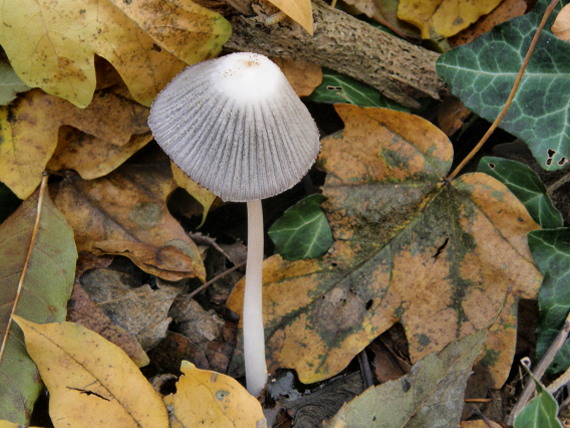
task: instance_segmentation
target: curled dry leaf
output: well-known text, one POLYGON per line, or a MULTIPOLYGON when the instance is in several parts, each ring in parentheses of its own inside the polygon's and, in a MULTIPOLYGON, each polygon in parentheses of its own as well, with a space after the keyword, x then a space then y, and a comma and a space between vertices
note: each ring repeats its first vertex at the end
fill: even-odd
POLYGON ((4 182, 19 198, 25 199, 34 191, 41 181, 42 174, 55 151, 55 157, 50 163, 51 169, 76 168, 89 179, 106 174, 118 166, 135 151, 151 139, 146 122, 148 115, 148 109, 111 93, 101 92, 87 109, 80 109, 65 101, 37 90, 32 90, 9 106, 0 108, 0 134, 4 140, 0 148, 0 181, 4 182), (86 134, 84 138, 77 138, 77 131, 65 131, 58 147, 58 131, 64 125, 68 125, 86 134))
POLYGON ((570 4, 565 5, 557 16, 550 30, 559 38, 566 41, 570 41, 570 4))
POLYGON ((282 11, 286 15, 298 23, 311 35, 313 35, 313 27, 312 6, 310 0, 267 0, 282 11))
POLYGON ((26 200, 0 227, 0 386, 0 419, 6 419, 27 426, 36 399, 41 389, 41 385, 36 367, 29 358, 23 345, 22 332, 10 318, 14 313, 38 322, 64 321, 66 314, 66 304, 71 293, 77 256, 72 231, 64 217, 54 206, 47 193, 47 188, 44 184, 34 195, 26 200))
POLYGON ((208 213, 217 196, 191 179, 177 166, 171 162, 171 169, 173 178, 177 185, 184 189, 187 192, 201 205, 203 209, 201 226, 205 221, 208 213))
POLYGON ((198 369, 191 363, 183 361, 180 368, 182 375, 176 385, 176 393, 165 397, 164 401, 171 412, 171 428, 181 428, 201 425, 219 428, 250 427, 262 428, 267 426, 261 406, 257 399, 249 394, 236 380, 228 376, 214 372, 198 369))
POLYGON ((95 55, 105 58, 115 67, 126 83, 133 97, 142 104, 149 105, 160 89, 180 71, 186 63, 191 64, 217 55, 231 32, 230 24, 221 16, 187 0, 179 0, 165 3, 147 0, 134 2, 69 0, 55 7, 47 0, 21 0, 16 7, 5 7, 3 11, 3 25, 0 29, 0 42, 17 74, 30 86, 39 87, 49 93, 68 100, 77 106, 86 107, 91 101, 96 84, 94 62, 95 55))
MULTIPOLYGON (((512 362, 516 332, 516 302, 518 297, 535 298, 543 276, 534 265, 527 243, 526 233, 538 228, 521 203, 498 181, 482 173, 465 174, 452 182, 444 180, 452 162, 452 146, 444 133, 422 118, 393 110, 337 105, 336 109, 345 123, 344 131, 323 140, 320 164, 327 173, 323 193, 328 199, 323 205, 336 241, 326 255, 319 259, 288 262, 275 255, 264 262, 264 313, 270 370, 284 367, 296 369, 302 382, 316 382, 338 373, 376 337, 397 322, 402 323, 407 335, 412 363, 478 330, 490 330, 482 361, 489 366, 495 388, 505 381, 512 362)), ((244 285, 240 282, 229 299, 228 306, 239 313, 244 285)))
POLYGON ((199 250, 180 225, 169 213, 166 206, 166 199, 176 186, 170 173, 169 163, 125 165, 107 176, 96 180, 86 181, 75 175, 68 176, 60 183, 54 202, 66 216, 75 232, 75 238, 80 251, 87 251, 98 255, 105 254, 121 255, 129 258, 141 269, 166 280, 175 281, 183 278, 196 277, 204 281, 205 271, 199 250))
POLYGON ((44 324, 36 324, 18 316, 16 320, 24 332, 26 349, 38 367, 42 378, 50 394, 50 416, 58 428, 105 427, 139 428, 143 427, 168 428, 168 415, 160 396, 142 374, 134 363, 120 348, 93 332, 77 324, 67 322, 44 324))
POLYGON ((502 0, 480 0, 476 2, 468 0, 426 0, 419 2, 412 0, 401 0, 398 5, 398 18, 408 22, 416 26, 421 30, 422 38, 427 39, 441 37, 449 37, 468 27, 480 17, 487 14, 500 4, 502 0))

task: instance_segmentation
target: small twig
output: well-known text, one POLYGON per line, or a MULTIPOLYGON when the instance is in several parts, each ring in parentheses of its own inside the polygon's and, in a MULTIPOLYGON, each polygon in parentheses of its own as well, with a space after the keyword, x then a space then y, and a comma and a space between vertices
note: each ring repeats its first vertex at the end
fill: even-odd
POLYGON ((520 69, 517 75, 511 91, 503 108, 491 126, 474 148, 462 161, 447 178, 449 182, 454 179, 457 175, 479 151, 499 125, 506 114, 515 96, 521 81, 523 75, 526 69, 541 33, 547 21, 559 0, 552 0, 547 8, 537 29, 534 35, 520 69))
MULTIPOLYGON (((481 419, 489 428, 493 428, 492 421, 482 413, 478 407, 473 404, 470 404, 469 407, 471 411, 481 418, 481 419)), ((464 401, 467 402, 467 400, 464 401)))
MULTIPOLYGON (((536 379, 540 380, 558 352, 564 344, 570 332, 570 312, 567 316, 562 328, 535 369, 533 373, 536 379)), ((528 402, 535 389, 535 384, 533 379, 529 379, 523 391, 509 416, 507 423, 512 426, 515 417, 528 402)))
POLYGON ((547 186, 547 195, 551 198, 554 192, 564 185, 570 182, 570 172, 564 175, 558 179, 554 182, 547 186))
POLYGON ((210 280, 203 284, 195 290, 189 294, 188 298, 192 298, 198 294, 212 284, 230 273, 240 268, 245 266, 246 262, 247 261, 244 261, 221 273, 216 276, 210 280))

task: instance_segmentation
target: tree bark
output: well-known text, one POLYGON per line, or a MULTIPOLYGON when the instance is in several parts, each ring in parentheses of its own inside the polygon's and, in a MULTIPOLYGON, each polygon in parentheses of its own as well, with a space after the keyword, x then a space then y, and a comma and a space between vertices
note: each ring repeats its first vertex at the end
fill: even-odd
POLYGON ((314 35, 311 36, 289 18, 267 26, 262 15, 248 16, 237 14, 229 18, 233 26, 233 35, 225 47, 232 50, 257 52, 268 56, 289 58, 314 63, 347 75, 373 87, 389 98, 407 107, 420 108, 420 99, 429 98, 438 99, 446 92, 445 85, 435 71, 435 63, 439 55, 433 52, 382 31, 337 9, 333 9, 321 0, 313 0, 314 35))

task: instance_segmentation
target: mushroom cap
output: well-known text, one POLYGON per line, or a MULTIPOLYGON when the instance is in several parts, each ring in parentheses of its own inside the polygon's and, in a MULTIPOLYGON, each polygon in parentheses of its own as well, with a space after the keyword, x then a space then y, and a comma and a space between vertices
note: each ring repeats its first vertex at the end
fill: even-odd
POLYGON ((152 105, 148 122, 156 140, 169 157, 191 178, 226 201, 248 201, 270 197, 289 189, 301 180, 314 162, 319 152, 319 133, 310 113, 292 89, 279 67, 263 55, 252 53, 234 53, 188 67, 173 79, 159 94, 152 105))

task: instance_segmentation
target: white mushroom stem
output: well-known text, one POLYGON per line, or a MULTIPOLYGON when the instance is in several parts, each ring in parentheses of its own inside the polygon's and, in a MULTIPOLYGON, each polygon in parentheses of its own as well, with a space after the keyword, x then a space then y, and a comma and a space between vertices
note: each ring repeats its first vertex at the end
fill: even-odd
POLYGON ((243 306, 243 327, 246 386, 249 393, 255 396, 259 396, 264 388, 267 380, 267 368, 265 356, 265 344, 262 307, 262 270, 264 241, 263 230, 263 217, 261 200, 247 201, 248 219, 248 245, 246 271, 246 281, 243 306))

